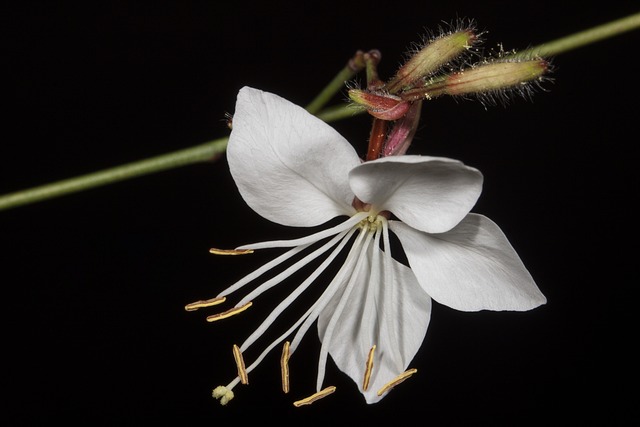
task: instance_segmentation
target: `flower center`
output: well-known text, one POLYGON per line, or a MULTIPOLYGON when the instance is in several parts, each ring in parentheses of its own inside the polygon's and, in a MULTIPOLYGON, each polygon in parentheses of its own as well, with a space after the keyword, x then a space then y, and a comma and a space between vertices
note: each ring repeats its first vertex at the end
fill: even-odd
POLYGON ((365 219, 361 220, 357 226, 361 229, 366 229, 370 232, 375 232, 382 228, 384 219, 387 217, 383 214, 387 211, 374 215, 368 215, 365 219))
MULTIPOLYGON (((372 205, 368 203, 362 201, 355 196, 352 205, 358 212, 372 212, 367 219, 362 221, 360 227, 364 224, 364 221, 368 221, 368 223, 373 224, 378 221, 378 217, 383 217, 386 219, 390 219, 391 215, 391 212, 385 210, 374 213, 372 210, 372 205)), ((375 229, 372 230, 375 231, 375 229)))

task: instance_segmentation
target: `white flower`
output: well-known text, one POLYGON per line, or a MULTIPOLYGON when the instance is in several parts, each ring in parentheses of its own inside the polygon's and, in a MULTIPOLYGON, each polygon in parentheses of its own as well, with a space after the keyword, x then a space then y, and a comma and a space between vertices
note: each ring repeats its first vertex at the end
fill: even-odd
POLYGON ((545 303, 545 298, 499 227, 486 217, 469 213, 480 195, 483 177, 479 171, 452 159, 412 155, 389 157, 363 163, 351 145, 332 128, 303 109, 275 95, 246 87, 239 92, 227 154, 231 173, 245 202, 261 216, 279 224, 300 227, 318 226, 336 217, 347 217, 342 223, 301 239, 250 244, 229 251, 211 250, 215 253, 239 254, 267 248, 292 248, 220 293, 216 298, 187 305, 190 310, 223 302, 226 296, 259 279, 277 265, 290 260, 290 266, 273 277, 266 278, 229 310, 209 317, 210 322, 244 311, 260 295, 323 254, 325 259, 291 294, 287 296, 241 346, 233 346, 239 374, 228 386, 216 388, 213 395, 225 403, 233 397, 232 388, 240 382, 247 383, 248 375, 275 346, 285 342, 282 360, 283 388, 288 391, 288 360, 309 328, 317 321, 321 346, 315 395, 295 403, 305 404, 334 391, 334 387, 322 388, 328 354, 339 368, 353 379, 369 404, 384 398, 389 389, 416 371, 407 369, 425 337, 430 318, 432 300, 458 310, 528 310, 545 303), (293 301, 311 285, 323 287, 322 295, 294 324, 262 352, 252 364, 245 368, 243 354, 293 301), (410 268, 392 258, 390 232, 400 241, 410 268), (317 278, 341 253, 347 255, 333 279, 317 278))

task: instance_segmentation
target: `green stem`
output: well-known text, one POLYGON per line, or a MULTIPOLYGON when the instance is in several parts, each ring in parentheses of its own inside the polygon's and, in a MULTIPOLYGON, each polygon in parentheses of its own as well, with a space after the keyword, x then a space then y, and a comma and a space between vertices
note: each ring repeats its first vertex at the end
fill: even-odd
POLYGON ((7 194, 0 197, 0 210, 7 209, 72 193, 128 179, 196 163, 213 160, 225 151, 228 138, 221 138, 203 144, 119 166, 51 183, 25 190, 7 194))
POLYGON ((564 37, 519 52, 514 56, 519 57, 537 56, 546 57, 556 55, 615 36, 636 29, 640 28, 640 12, 635 14, 619 19, 564 37))
POLYGON ((345 82, 351 79, 357 71, 353 69, 349 64, 343 68, 306 108, 309 113, 314 114, 318 113, 331 99, 336 93, 344 87, 345 82))
POLYGON ((329 107, 323 110, 317 114, 317 117, 324 121, 328 123, 352 117, 359 114, 364 113, 366 110, 360 106, 347 104, 349 105, 340 105, 329 107))
MULTIPOLYGON (((0 211, 108 184, 136 177, 197 163, 213 160, 225 152, 228 138, 221 138, 203 144, 96 172, 71 178, 0 196, 0 211)), ((517 54, 519 56, 529 56, 533 55, 546 56, 555 55, 633 30, 640 27, 640 12, 578 33, 530 48, 517 54)), ((316 115, 326 122, 330 122, 350 117, 363 111, 344 105, 321 110, 326 104, 358 70, 350 63, 341 70, 327 86, 307 107, 307 111, 316 115)))

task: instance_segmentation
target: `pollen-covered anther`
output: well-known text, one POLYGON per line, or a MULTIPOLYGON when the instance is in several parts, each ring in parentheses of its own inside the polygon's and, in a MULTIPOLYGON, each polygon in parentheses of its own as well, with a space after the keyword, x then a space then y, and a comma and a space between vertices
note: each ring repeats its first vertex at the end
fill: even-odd
POLYGON ((238 376, 242 384, 248 384, 248 378, 243 357, 239 347, 234 344, 233 347, 233 355, 237 366, 238 376))
POLYGON ((252 302, 249 302, 239 307, 235 307, 226 311, 209 316, 205 319, 209 322, 212 322, 227 318, 244 311, 249 308, 252 304, 252 302))
POLYGON ((336 386, 330 386, 306 398, 297 401, 292 404, 296 407, 299 407, 304 405, 308 405, 314 402, 331 394, 336 390, 336 386))
POLYGON ((404 381, 417 372, 417 369, 413 368, 414 369, 410 369, 399 375, 391 381, 383 386, 382 388, 378 390, 377 395, 381 396, 396 386, 404 381))
POLYGON ((364 377, 363 382, 363 391, 367 391, 368 389, 372 371, 373 367, 373 363, 374 353, 377 345, 373 345, 371 349, 369 351, 367 361, 366 361, 364 377))
POLYGON ((243 255, 252 253, 255 251, 248 249, 241 250, 235 249, 224 249, 210 248, 209 252, 216 255, 243 255))
POLYGON ((209 299, 197 301, 186 305, 185 308, 186 311, 194 311, 198 309, 203 308, 214 306, 222 303, 227 299, 224 297, 218 297, 209 299))
POLYGON ((282 388, 283 392, 287 394, 290 390, 289 377, 289 370, 288 363, 290 355, 290 342, 286 341, 284 344, 280 361, 281 366, 282 388))

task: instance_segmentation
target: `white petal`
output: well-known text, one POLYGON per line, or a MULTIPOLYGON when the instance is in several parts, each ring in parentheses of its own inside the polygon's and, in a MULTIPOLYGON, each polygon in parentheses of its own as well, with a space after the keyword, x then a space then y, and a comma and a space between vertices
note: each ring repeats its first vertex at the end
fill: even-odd
POLYGON ((358 198, 364 202, 372 204, 375 209, 390 211, 404 222, 417 229, 432 233, 439 233, 449 230, 465 217, 476 202, 481 192, 483 178, 479 171, 452 159, 421 156, 394 156, 380 159, 362 164, 352 170, 349 176, 350 186, 358 198))
POLYGON ((455 309, 464 311, 491 310, 510 310, 525 311, 545 303, 546 299, 537 286, 515 251, 499 227, 489 219, 481 215, 470 214, 457 226, 448 232, 439 234, 431 234, 420 232, 398 221, 390 221, 390 228, 398 237, 407 256, 410 265, 423 289, 436 301, 455 309))
POLYGON ((350 215, 356 211, 352 208, 353 194, 348 185, 348 172, 361 162, 353 147, 331 127, 303 109, 276 95, 245 87, 239 91, 227 153, 228 161, 231 173, 242 196, 249 206, 262 216, 277 223, 293 226, 312 226, 321 224, 339 215, 350 215))
MULTIPOLYGON (((385 397, 376 395, 379 389, 405 371, 424 340, 430 318, 431 308, 431 299, 420 287, 411 270, 395 261, 391 260, 394 279, 392 283, 385 283, 383 275, 372 274, 371 268, 380 268, 372 265, 369 259, 363 267, 345 307, 339 315, 338 325, 330 339, 329 352, 339 369, 351 377, 363 394, 368 403, 374 403, 385 397), (373 345, 376 345, 373 367, 369 386, 366 392, 362 390, 368 354, 373 345)), ((318 320, 319 337, 324 337, 327 326, 342 295, 340 291, 327 306, 318 320)), ((380 258, 384 257, 381 250, 374 248, 381 254, 380 258)))

